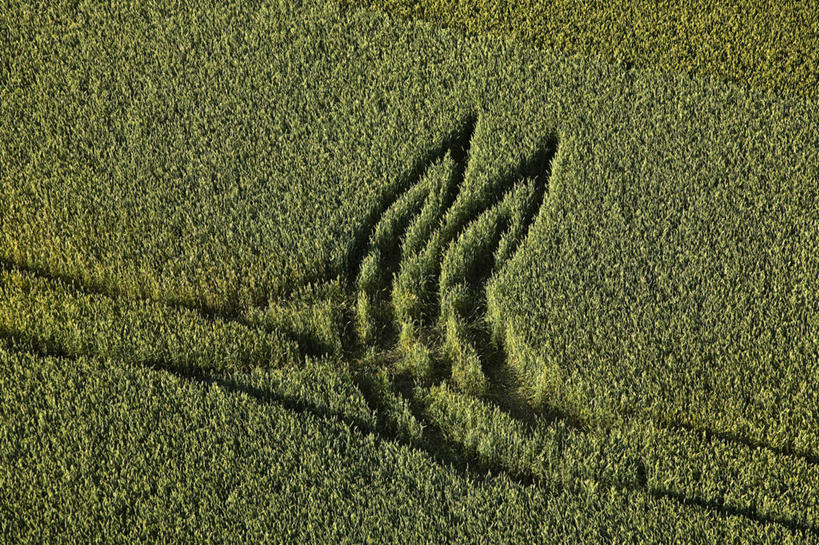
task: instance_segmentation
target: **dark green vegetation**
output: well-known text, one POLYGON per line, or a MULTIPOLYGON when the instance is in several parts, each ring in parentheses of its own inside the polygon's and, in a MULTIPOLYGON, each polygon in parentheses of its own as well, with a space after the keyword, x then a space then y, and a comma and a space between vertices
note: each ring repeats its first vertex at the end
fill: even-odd
POLYGON ((815 103, 740 87, 540 52, 490 37, 472 37, 327 3, 289 1, 166 8, 143 3, 106 8, 68 4, 35 11, 15 3, 3 12, 0 160, 0 531, 3 542, 83 541, 424 542, 652 542, 685 541, 776 543, 819 541, 819 298, 819 138, 815 103))
POLYGON ((490 33, 511 37, 532 45, 612 62, 620 62, 675 73, 679 72, 737 82, 787 95, 793 94, 813 99, 819 98, 819 11, 815 2, 761 0, 693 0, 666 2, 643 0, 619 0, 603 2, 591 2, 579 0, 518 0, 510 2, 499 0, 342 0, 347 4, 375 9, 405 17, 423 19, 437 24, 466 30, 471 33, 490 33))

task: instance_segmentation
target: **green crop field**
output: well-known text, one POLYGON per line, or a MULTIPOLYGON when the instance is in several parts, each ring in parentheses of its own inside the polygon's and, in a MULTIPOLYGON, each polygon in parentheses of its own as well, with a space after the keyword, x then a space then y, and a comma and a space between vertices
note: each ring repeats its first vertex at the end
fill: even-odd
POLYGON ((585 2, 577 0, 341 0, 349 5, 364 6, 405 17, 418 18, 476 33, 489 33, 511 37, 534 46, 618 63, 738 82, 774 91, 780 94, 819 99, 819 10, 815 2, 756 0, 685 0, 681 1, 615 0, 604 2, 585 2))
POLYGON ((0 24, 0 543, 816 543, 819 538, 819 25, 812 5, 684 2, 675 5, 617 2, 594 9, 575 2, 296 0, 207 2, 199 3, 119 2, 4 3, 0 24))

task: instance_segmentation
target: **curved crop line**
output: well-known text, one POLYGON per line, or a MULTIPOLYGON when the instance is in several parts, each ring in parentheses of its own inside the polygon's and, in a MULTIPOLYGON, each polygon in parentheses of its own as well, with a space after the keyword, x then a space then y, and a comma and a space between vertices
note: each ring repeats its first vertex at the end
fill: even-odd
MULTIPOLYGON (((370 407, 376 416, 375 422, 305 400, 300 397, 254 386, 230 377, 207 372, 199 367, 187 367, 162 361, 141 362, 145 368, 166 373, 182 381, 188 381, 206 386, 218 386, 231 394, 243 395, 261 405, 273 405, 295 413, 344 424, 364 435, 371 435, 377 441, 394 441, 400 444, 422 450, 436 462, 465 478, 482 481, 497 475, 504 475, 511 481, 524 486, 534 486, 548 493, 560 489, 578 492, 578 484, 551 479, 525 469, 512 468, 498 460, 485 460, 472 450, 463 448, 456 440, 447 437, 438 430, 425 428, 425 438, 406 437, 393 430, 378 415, 380 407, 370 407), (435 444, 443 444, 445 448, 430 448, 433 439, 435 444)), ((725 516, 742 517, 760 524, 777 524, 796 532, 819 534, 816 528, 807 523, 782 516, 759 514, 755 508, 734 507, 723 502, 688 496, 671 490, 649 489, 643 485, 594 478, 601 488, 615 487, 620 490, 634 492, 660 500, 670 500, 683 505, 725 516)), ((38 338, 0 328, 0 347, 4 341, 11 343, 9 347, 14 352, 24 351, 41 357, 58 358, 69 361, 82 357, 59 346, 52 346, 38 338)), ((366 400, 371 400, 380 396, 362 376, 356 380, 366 400)), ((89 354, 88 357, 100 357, 89 354)))
MULTIPOLYGON (((487 311, 484 291, 488 280, 512 258, 528 233, 545 195, 549 169, 521 171, 512 183, 502 180, 494 187, 512 187, 507 192, 499 191, 494 200, 473 206, 477 212, 458 228, 450 227, 443 236, 445 219, 452 216, 453 202, 464 195, 460 190, 466 173, 468 145, 458 149, 444 149, 426 170, 419 171, 418 179, 388 207, 371 229, 370 250, 380 244, 387 249, 375 262, 384 267, 382 288, 369 292, 375 302, 384 305, 386 316, 395 325, 396 319, 391 297, 399 274, 425 254, 438 274, 429 278, 433 302, 440 307, 437 316, 421 314, 416 330, 416 346, 426 349, 428 358, 439 357, 451 362, 446 377, 458 384, 456 369, 444 347, 451 340, 468 342, 476 354, 490 397, 494 388, 503 389, 501 367, 505 356, 491 346, 483 321, 487 311), (447 311, 462 328, 449 334, 440 324, 446 321, 447 311), (394 221, 393 235, 376 235, 381 224, 394 221), (464 305, 448 308, 449 301, 461 301, 464 305), (384 220, 388 217, 400 217, 402 221, 384 220)), ((405 435, 394 428, 389 403, 380 387, 364 369, 355 371, 353 377, 375 419, 362 419, 271 390, 261 390, 224 377, 214 369, 172 359, 168 360, 138 360, 142 365, 192 381, 218 385, 229 391, 248 395, 263 403, 273 403, 290 410, 345 422, 367 433, 422 449, 440 463, 467 471, 505 474, 512 480, 526 485, 553 486, 542 477, 512 466, 500 459, 482 460, 478 454, 446 435, 428 414, 418 437, 405 435)), ((762 523, 775 523, 797 531, 817 533, 815 526, 785 516, 758 513, 754 504, 747 507, 731 505, 722 499, 694 498, 676 490, 646 487, 646 483, 612 482, 593 476, 604 487, 610 485, 728 516, 739 516, 762 523)), ((117 301, 136 300, 85 282, 0 257, 0 270, 14 271, 59 284, 74 294, 95 295, 117 301)), ((78 356, 74 347, 16 327, 0 330, 0 338, 30 345, 38 353, 69 358, 78 356)), ((172 302, 149 300, 145 301, 171 310, 196 313, 204 320, 220 325, 234 323, 263 330, 243 317, 172 302)), ((816 457, 730 435, 676 424, 672 426, 702 432, 704 437, 768 450, 773 454, 799 457, 811 464, 817 464, 816 457)), ((412 392, 407 393, 396 379, 396 389, 412 404, 412 392)), ((405 354, 404 359, 415 357, 418 351, 405 354)), ((554 151, 547 150, 542 156, 550 158, 554 151)), ((521 410, 521 418, 531 413, 521 410)))
MULTIPOLYGON (((479 350, 480 342, 476 339, 486 332, 485 321, 482 316, 485 306, 484 288, 487 281, 513 253, 517 241, 529 228, 525 215, 529 202, 536 197, 535 183, 517 183, 504 197, 502 201, 473 221, 461 235, 447 249, 444 255, 439 281, 439 297, 442 305, 438 323, 445 333, 445 350, 452 363, 452 380, 463 390, 482 395, 487 393, 487 380, 481 355, 488 350, 479 350), (480 316, 472 317, 476 309, 480 316)), ((484 341, 483 346, 490 344, 484 341)))
POLYGON ((386 316, 383 299, 384 293, 390 291, 389 283, 398 266, 399 256, 412 251, 423 242, 429 228, 436 223, 441 212, 451 204, 454 194, 464 178, 467 150, 476 126, 476 118, 468 118, 462 128, 449 137, 442 146, 423 158, 414 168, 409 177, 408 189, 398 194, 379 216, 374 214, 367 221, 358 238, 369 237, 363 247, 357 241, 352 253, 352 262, 358 261, 359 268, 356 285, 357 297, 357 315, 356 328, 359 340, 365 345, 372 344, 382 332, 380 326, 386 316))
POLYGON ((439 221, 444 205, 446 196, 458 177, 457 165, 448 152, 443 158, 431 165, 426 175, 397 199, 386 211, 376 225, 370 241, 368 252, 363 261, 358 280, 360 320, 360 334, 363 341, 367 343, 374 332, 366 328, 373 320, 378 297, 389 290, 389 283, 403 261, 402 257, 413 252, 422 245, 431 228, 439 221))
POLYGON ((532 159, 507 176, 498 177, 478 186, 468 185, 471 141, 476 124, 471 121, 455 145, 443 151, 384 212, 373 227, 359 272, 357 284, 357 329, 359 341, 367 348, 379 343, 397 355, 395 372, 408 374, 417 380, 449 380, 464 391, 478 395, 496 393, 498 398, 510 399, 510 392, 500 392, 509 377, 500 377, 496 369, 506 367, 505 355, 492 344, 486 322, 486 283, 517 251, 543 202, 557 141, 549 141, 532 159))

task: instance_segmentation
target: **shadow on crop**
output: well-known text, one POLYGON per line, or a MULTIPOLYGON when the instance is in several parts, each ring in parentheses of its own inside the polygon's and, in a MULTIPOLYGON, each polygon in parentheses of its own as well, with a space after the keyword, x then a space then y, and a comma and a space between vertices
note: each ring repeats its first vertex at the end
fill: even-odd
MULTIPOLYGON (((356 373, 353 378, 375 417, 374 426, 370 421, 308 402, 296 397, 250 385, 236 378, 222 375, 194 366, 182 366, 159 361, 142 362, 143 367, 173 376, 178 380, 209 387, 216 386, 232 394, 244 395, 258 403, 272 405, 295 413, 344 424, 362 434, 371 434, 379 441, 395 442, 424 452, 438 464, 455 472, 463 478, 475 481, 484 481, 503 476, 520 486, 535 487, 550 493, 556 493, 562 490, 572 493, 581 493, 582 485, 576 482, 560 482, 540 476, 526 469, 510 469, 505 464, 480 459, 475 452, 447 438, 439 426, 430 422, 419 439, 411 440, 395 432, 384 416, 386 409, 379 401, 378 387, 367 373, 356 373)), ((782 517, 759 514, 755 509, 730 506, 723 502, 692 497, 673 491, 647 487, 644 482, 615 482, 592 478, 602 489, 616 487, 623 491, 646 494, 656 499, 673 501, 682 505, 712 512, 722 516, 737 516, 762 524, 776 524, 797 532, 819 535, 819 530, 812 525, 782 517)), ((40 356, 71 360, 80 357, 94 357, 94 354, 73 354, 64 347, 20 332, 0 328, 0 339, 9 342, 12 350, 33 353, 40 356)), ((398 380, 391 387, 409 399, 413 399, 411 382, 398 380)), ((410 405, 415 415, 421 417, 424 411, 420 403, 413 401, 410 405)))
MULTIPOLYGON (((526 469, 512 469, 502 463, 481 459, 477 452, 449 438, 439 424, 427 416, 424 402, 415 395, 416 386, 429 384, 405 373, 394 373, 389 386, 390 394, 406 401, 413 416, 424 425, 420 437, 410 438, 396 432, 383 399, 382 385, 373 378, 372 369, 351 367, 352 378, 374 417, 375 423, 305 401, 297 397, 249 385, 235 376, 226 376, 195 365, 184 366, 161 361, 146 361, 141 365, 172 375, 178 379, 208 386, 215 385, 229 392, 245 395, 261 403, 272 404, 297 413, 341 422, 366 434, 373 434, 381 440, 398 442, 426 453, 440 464, 470 479, 484 479, 501 474, 523 486, 535 486, 551 491, 579 486, 545 479, 526 469)), ((505 351, 492 340, 486 320, 487 304, 485 293, 486 283, 499 271, 490 260, 467 279, 474 303, 471 339, 480 357, 482 370, 488 380, 488 389, 483 398, 529 429, 539 423, 560 420, 575 428, 583 427, 566 414, 536 412, 518 395, 519 384, 505 351)), ((416 162, 407 176, 383 196, 365 220, 351 244, 345 267, 351 287, 365 257, 370 236, 381 218, 406 190, 421 182, 430 165, 449 155, 455 163, 454 180, 455 191, 445 197, 446 207, 451 207, 467 176, 470 148, 479 120, 473 115, 440 144, 416 162)), ((514 239, 511 254, 519 251, 547 196, 552 164, 558 145, 555 137, 546 142, 533 157, 514 168, 494 184, 495 191, 488 199, 476 204, 474 214, 451 232, 452 241, 476 218, 500 202, 519 179, 533 179, 535 190, 532 207, 524 213, 522 234, 514 239)), ((218 308, 184 302, 127 297, 124 293, 38 268, 0 258, 0 269, 19 271, 60 284, 80 293, 116 299, 144 300, 182 311, 194 312, 206 320, 238 323, 252 329, 266 329, 245 319, 239 308, 218 308)), ((755 509, 730 506, 721 501, 708 500, 647 486, 643 467, 635 482, 608 482, 596 480, 602 486, 612 486, 728 516, 738 516, 760 523, 775 523, 796 531, 819 534, 814 526, 782 517, 759 514, 755 509)), ((764 448, 778 455, 801 458, 810 464, 819 464, 819 458, 734 435, 677 424, 668 426, 703 433, 707 437, 751 448, 764 448)), ((25 332, 0 329, 0 337, 44 355, 63 358, 96 355, 71 353, 57 343, 29 336, 25 332)), ((393 352, 398 332, 389 329, 374 347, 360 343, 352 330, 353 316, 349 316, 343 335, 346 358, 354 361, 373 348, 393 352)), ((280 331, 297 343, 302 355, 320 355, 328 350, 316 339, 302 333, 285 330, 280 331)), ((439 345, 443 343, 433 323, 426 323, 424 333, 439 345)), ((434 277, 439 274, 443 255, 439 255, 434 277)), ((446 367, 446 356, 439 356, 439 365, 446 367)), ((440 301, 432 314, 441 311, 440 301)), ((446 373, 434 378, 446 380, 446 373)), ((391 262, 389 266, 395 268, 399 263, 391 262)))
MULTIPOLYGON (((380 277, 392 279, 388 286, 378 291, 377 308, 388 309, 389 318, 364 317, 370 329, 378 332, 374 341, 362 340, 350 350, 352 357, 374 349, 386 355, 398 353, 400 323, 388 295, 395 290, 403 266, 417 256, 401 256, 398 242, 404 238, 413 217, 404 222, 393 235, 396 248, 372 246, 377 229, 403 196, 418 190, 431 166, 449 156, 454 164, 454 173, 448 182, 449 192, 444 200, 437 230, 432 231, 421 254, 432 248, 433 263, 424 269, 412 298, 419 302, 420 316, 411 324, 432 363, 432 370, 427 377, 415 377, 418 383, 426 386, 452 377, 452 358, 446 355, 444 330, 435 318, 443 319, 442 289, 435 280, 442 278, 442 265, 452 246, 472 224, 503 202, 524 180, 531 184, 532 195, 520 218, 520 232, 511 234, 511 218, 498 214, 496 223, 490 226, 492 239, 480 241, 481 248, 468 254, 462 286, 468 291, 468 314, 456 316, 464 322, 462 341, 476 352, 486 390, 482 397, 528 428, 547 417, 561 417, 571 426, 581 429, 581 423, 567 415, 554 415, 535 411, 520 395, 520 385, 504 348, 492 340, 487 317, 486 284, 519 249, 545 202, 558 142, 554 135, 546 139, 532 156, 486 183, 486 189, 463 190, 473 157, 471 151, 479 120, 472 115, 451 135, 416 163, 408 177, 397 185, 401 189, 384 198, 361 226, 348 259, 348 279, 364 277, 363 265, 367 256, 377 256, 380 277), (505 262, 497 263, 497 251, 504 236, 510 236, 505 262)), ((347 334, 347 338, 356 339, 356 334, 347 334)), ((420 210, 413 215, 420 217, 420 210)), ((405 393, 397 392, 406 399, 405 393)))

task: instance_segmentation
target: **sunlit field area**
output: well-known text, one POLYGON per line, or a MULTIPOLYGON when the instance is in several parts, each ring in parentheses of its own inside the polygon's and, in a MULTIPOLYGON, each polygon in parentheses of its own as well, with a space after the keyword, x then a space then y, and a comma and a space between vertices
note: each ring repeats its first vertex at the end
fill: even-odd
POLYGON ((593 9, 572 1, 479 2, 475 0, 277 0, 233 2, 8 3, 0 12, 0 543, 819 543, 819 18, 814 7, 690 1, 674 5, 619 2, 593 9))

